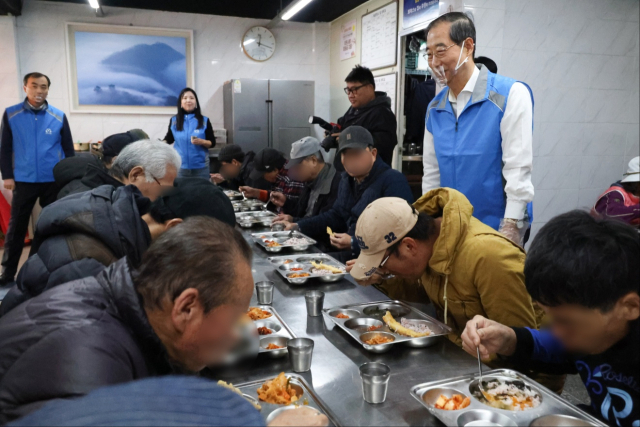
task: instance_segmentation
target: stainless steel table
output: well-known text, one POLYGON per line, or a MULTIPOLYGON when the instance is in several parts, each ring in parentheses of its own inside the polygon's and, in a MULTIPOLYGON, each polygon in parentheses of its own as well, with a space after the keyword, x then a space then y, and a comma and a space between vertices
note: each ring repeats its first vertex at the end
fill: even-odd
MULTIPOLYGON (((351 278, 330 284, 310 282, 297 286, 288 284, 274 271, 274 267, 266 260, 269 254, 252 241, 250 234, 263 229, 258 228, 242 232, 254 249, 253 268, 254 281, 269 280, 275 283, 273 306, 298 337, 310 337, 315 343, 311 371, 301 375, 313 386, 319 396, 333 412, 342 426, 443 425, 409 395, 409 389, 415 384, 457 376, 477 371, 477 361, 445 338, 434 346, 420 349, 398 346, 383 354, 369 353, 327 319, 307 316, 304 295, 307 290, 320 290, 325 292, 324 307, 328 307, 360 302, 389 299, 375 288, 358 286, 351 278), (392 370, 386 402, 374 405, 363 401, 359 367, 362 363, 375 361, 387 364, 392 370)), ((215 370, 207 374, 216 379, 222 379, 236 384, 271 377, 282 371, 291 371, 288 358, 271 360, 260 355, 254 362, 249 362, 239 367, 215 370)), ((432 315, 431 307, 417 306, 424 311, 432 315)), ((314 246, 302 253, 318 252, 314 246)), ((255 294, 251 304, 256 304, 255 294)), ((288 254, 283 251, 278 256, 288 254)))

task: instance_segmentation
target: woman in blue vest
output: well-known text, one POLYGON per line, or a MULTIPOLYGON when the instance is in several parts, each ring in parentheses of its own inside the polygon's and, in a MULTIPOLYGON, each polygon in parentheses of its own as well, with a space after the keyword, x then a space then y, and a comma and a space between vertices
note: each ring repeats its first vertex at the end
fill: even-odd
POLYGON ((185 88, 179 94, 177 106, 178 110, 177 115, 171 118, 168 131, 164 139, 169 144, 173 144, 182 159, 182 165, 177 177, 201 177, 210 180, 209 165, 209 154, 208 149, 215 146, 215 136, 209 119, 202 115, 199 102, 195 91, 190 88, 185 88))

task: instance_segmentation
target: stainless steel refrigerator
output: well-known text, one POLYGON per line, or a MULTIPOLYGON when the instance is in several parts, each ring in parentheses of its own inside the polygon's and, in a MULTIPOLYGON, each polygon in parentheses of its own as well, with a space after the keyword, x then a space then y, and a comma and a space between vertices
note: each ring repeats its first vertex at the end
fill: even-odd
POLYGON ((313 129, 308 120, 310 115, 314 115, 314 89, 315 85, 313 81, 245 79, 234 79, 224 83, 223 90, 224 114, 224 126, 227 131, 227 142, 238 144, 246 151, 252 150, 256 152, 266 147, 272 147, 282 152, 289 158, 291 144, 302 137, 313 135, 313 129))

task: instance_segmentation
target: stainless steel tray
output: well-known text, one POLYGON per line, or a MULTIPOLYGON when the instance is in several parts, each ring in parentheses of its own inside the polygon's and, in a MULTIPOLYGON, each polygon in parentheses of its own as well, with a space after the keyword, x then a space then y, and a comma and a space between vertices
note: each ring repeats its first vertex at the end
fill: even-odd
POLYGON ((257 225, 261 225, 266 227, 270 227, 272 222, 276 215, 272 212, 265 210, 260 211, 235 213, 236 220, 241 227, 245 228, 249 228, 257 225))
POLYGON ((253 321, 257 328, 263 326, 267 327, 273 331, 272 334, 259 336, 260 343, 259 354, 263 353, 273 358, 282 357, 288 354, 286 346, 289 339, 296 338, 296 336, 274 308, 268 305, 254 305, 249 308, 257 307, 272 314, 272 316, 265 319, 253 321), (273 343, 282 347, 281 349, 269 350, 265 348, 269 343, 273 343))
POLYGON ((253 233, 252 236, 255 242, 262 247, 268 252, 279 252, 284 248, 290 248, 295 251, 303 251, 308 249, 308 247, 317 243, 315 240, 299 232, 295 231, 292 233, 289 231, 271 231, 273 232, 253 233), (287 240, 294 237, 297 238, 303 238, 307 240, 307 244, 296 245, 284 244, 287 240), (272 241, 276 241, 280 246, 268 247, 266 242, 267 240, 272 241))
POLYGON ((394 345, 402 343, 414 347, 426 347, 436 343, 440 336, 449 334, 452 329, 443 323, 420 311, 400 301, 390 300, 347 305, 323 309, 323 313, 327 316, 338 326, 350 335, 368 351, 380 353, 390 350, 394 345), (401 335, 391 331, 381 318, 388 310, 399 323, 402 318, 417 320, 427 325, 433 331, 429 336, 414 338, 401 335), (378 333, 393 338, 392 342, 376 345, 365 344, 362 339, 367 340, 378 333), (348 315, 348 320, 334 317, 339 314, 348 315), (374 331, 368 331, 368 327, 382 326, 374 331))
MULTIPOLYGON (((411 395, 415 398, 435 416, 448 426, 463 426, 475 421, 480 425, 523 426, 529 426, 533 422, 545 416, 554 415, 573 417, 578 419, 577 423, 564 425, 578 425, 582 421, 582 425, 607 426, 601 422, 551 391, 524 375, 515 371, 506 369, 499 369, 486 372, 482 375, 485 383, 489 377, 497 377, 509 380, 520 380, 532 389, 541 395, 541 404, 535 408, 519 411, 514 411, 499 409, 487 405, 474 396, 473 390, 477 390, 477 375, 473 374, 416 385, 410 389, 411 395), (454 394, 459 394, 470 397, 471 402, 468 407, 458 410, 443 410, 434 408, 434 403, 441 394, 449 398, 454 394)), ((553 423, 544 425, 559 425, 553 423)))
POLYGON ((274 266, 279 274, 289 283, 298 285, 306 283, 310 279, 317 279, 323 282, 328 283, 335 282, 347 275, 346 270, 346 266, 327 254, 304 254, 302 255, 295 255, 272 257, 267 258, 274 266), (319 263, 323 263, 338 268, 342 268, 344 272, 340 274, 320 274, 314 273, 312 261, 319 263), (302 273, 308 273, 310 276, 303 278, 290 278, 287 276, 295 272, 302 273), (291 271, 291 268, 302 268, 302 270, 297 270, 291 271))
MULTIPOLYGON (((328 408, 318 396, 310 385, 306 382, 304 378, 294 373, 285 373, 286 377, 290 379, 293 384, 297 385, 302 389, 303 393, 300 400, 300 406, 307 406, 315 409, 324 414, 328 417, 331 426, 340 426, 335 416, 328 408)), ((289 409, 295 408, 296 405, 283 405, 271 404, 263 402, 258 399, 257 389, 261 387, 263 383, 274 378, 265 379, 241 384, 236 386, 243 394, 246 399, 258 404, 261 406, 261 413, 267 424, 277 415, 276 411, 278 412, 289 409)))
POLYGON ((240 192, 232 190, 223 190, 224 193, 231 201, 240 200, 244 199, 243 195, 240 192))
POLYGON ((260 201, 255 199, 250 199, 244 200, 240 199, 242 200, 231 201, 235 213, 236 212, 243 212, 256 211, 260 211, 265 209, 266 205, 260 201))

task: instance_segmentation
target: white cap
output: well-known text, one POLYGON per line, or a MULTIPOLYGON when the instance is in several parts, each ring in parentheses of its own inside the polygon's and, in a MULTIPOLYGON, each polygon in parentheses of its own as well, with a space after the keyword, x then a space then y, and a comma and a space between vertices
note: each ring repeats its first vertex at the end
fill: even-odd
POLYGON ((621 182, 640 182, 640 156, 634 158, 629 162, 627 171, 624 176, 621 182))

